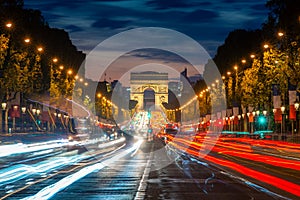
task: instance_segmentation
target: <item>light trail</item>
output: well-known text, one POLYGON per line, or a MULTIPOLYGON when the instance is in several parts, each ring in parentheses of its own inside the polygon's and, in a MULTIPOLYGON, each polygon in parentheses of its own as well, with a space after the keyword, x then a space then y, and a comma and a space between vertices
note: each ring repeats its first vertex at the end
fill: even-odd
POLYGON ((47 142, 38 143, 30 144, 26 144, 20 143, 12 145, 5 145, 0 147, 0 158, 1 158, 17 154, 23 154, 38 151, 56 148, 61 147, 63 147, 67 145, 70 145, 70 142, 68 140, 64 139, 60 140, 55 140, 47 142))
POLYGON ((111 164, 117 160, 133 152, 138 148, 140 147, 143 141, 141 140, 140 140, 134 144, 131 148, 127 149, 113 157, 106 160, 100 163, 97 163, 90 166, 86 167, 75 173, 66 177, 55 183, 44 188, 34 195, 29 197, 24 198, 24 200, 32 200, 36 199, 38 200, 42 199, 44 200, 49 199, 62 190, 91 173, 96 172, 111 164))
MULTIPOLYGON (((57 170, 63 167, 72 165, 86 159, 93 157, 93 155, 87 155, 81 154, 83 155, 74 155, 70 157, 54 157, 50 159, 31 165, 23 165, 25 164, 16 165, 0 170, 0 186, 6 184, 15 182, 23 178, 30 176, 30 175, 39 174, 49 173, 54 170, 57 170)), ((125 142, 125 138, 121 138, 117 140, 116 140, 106 143, 101 144, 97 147, 104 149, 102 148, 107 148, 111 146, 113 146, 119 143, 125 142)))
POLYGON ((185 151, 191 155, 198 157, 200 157, 208 161, 235 171, 246 176, 250 177, 278 188, 283 190, 300 197, 300 185, 296 184, 280 178, 261 172, 255 170, 244 166, 240 164, 227 160, 219 158, 217 158, 213 156, 201 153, 199 149, 193 150, 195 149, 186 148, 186 144, 187 145, 189 141, 183 141, 183 143, 180 142, 176 140, 177 141, 170 141, 169 144, 174 146, 175 147, 180 150, 184 150, 185 151))

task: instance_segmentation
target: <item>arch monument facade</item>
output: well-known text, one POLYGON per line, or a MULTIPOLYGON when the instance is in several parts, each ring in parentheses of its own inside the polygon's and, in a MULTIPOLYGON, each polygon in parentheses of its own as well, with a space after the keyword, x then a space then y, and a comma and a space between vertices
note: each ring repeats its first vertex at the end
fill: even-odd
POLYGON ((162 73, 148 71, 146 72, 137 73, 133 72, 130 75, 130 99, 138 101, 137 108, 140 110, 144 110, 144 94, 145 90, 150 89, 154 91, 155 95, 155 110, 160 109, 161 103, 164 102, 168 103, 168 73, 162 73))

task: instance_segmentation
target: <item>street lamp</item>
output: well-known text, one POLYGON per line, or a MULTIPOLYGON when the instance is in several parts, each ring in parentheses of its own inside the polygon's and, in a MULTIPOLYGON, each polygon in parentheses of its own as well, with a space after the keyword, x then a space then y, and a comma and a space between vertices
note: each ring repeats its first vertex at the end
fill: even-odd
POLYGON ((241 131, 241 117, 243 116, 239 115, 238 116, 238 121, 239 127, 239 131, 241 131))
POLYGON ((28 42, 29 44, 31 40, 30 39, 30 38, 26 38, 25 37, 24 42, 28 44, 28 42))
POLYGON ((22 115, 22 129, 24 132, 24 119, 26 112, 26 107, 24 106, 21 107, 22 115))
POLYGON ((281 136, 283 140, 283 132, 285 129, 285 123, 284 114, 285 108, 286 107, 282 106, 281 106, 280 110, 281 109, 282 117, 281 132, 281 136))
POLYGON ((10 22, 6 23, 6 27, 9 28, 13 27, 12 26, 12 24, 13 23, 10 22))
POLYGON ((284 33, 282 32, 278 32, 278 36, 280 37, 284 36, 284 33))
POLYGON ((264 47, 266 49, 270 48, 269 47, 269 45, 268 44, 264 44, 263 48, 264 47))
POLYGON ((33 115, 35 115, 37 110, 38 109, 33 108, 32 111, 33 115))
POLYGON ((26 111, 26 107, 23 106, 21 109, 21 110, 24 115, 26 111))
POLYGON ((265 116, 267 115, 267 111, 265 109, 263 112, 264 117, 265 116))
POLYGON ((2 109, 5 110, 6 110, 7 103, 3 102, 2 105, 2 109))
POLYGON ((299 109, 299 100, 297 99, 294 104, 294 106, 296 110, 296 124, 297 122, 296 127, 298 131, 299 134, 300 132, 300 124, 299 109))
POLYGON ((2 108, 2 120, 3 118, 2 123, 2 128, 3 132, 6 132, 7 130, 7 125, 6 110, 7 104, 8 103, 4 102, 1 104, 2 108))

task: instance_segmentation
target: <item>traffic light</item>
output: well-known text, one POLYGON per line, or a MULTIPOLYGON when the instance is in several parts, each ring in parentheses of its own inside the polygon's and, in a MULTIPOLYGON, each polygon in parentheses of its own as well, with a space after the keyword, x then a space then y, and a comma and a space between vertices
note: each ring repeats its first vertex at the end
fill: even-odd
POLYGON ((259 116, 258 118, 258 122, 260 125, 264 125, 266 122, 266 118, 263 116, 259 116))

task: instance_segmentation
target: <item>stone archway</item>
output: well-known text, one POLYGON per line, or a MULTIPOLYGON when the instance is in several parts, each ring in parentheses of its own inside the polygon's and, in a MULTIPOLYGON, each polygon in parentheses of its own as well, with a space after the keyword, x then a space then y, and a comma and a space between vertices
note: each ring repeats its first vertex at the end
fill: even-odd
POLYGON ((145 90, 150 89, 154 91, 155 95, 155 101, 154 109, 159 109, 161 105, 162 101, 168 103, 168 73, 162 73, 147 71, 148 72, 135 73, 131 73, 130 82, 130 99, 138 101, 138 105, 137 105, 139 110, 144 110, 144 94, 145 90))

